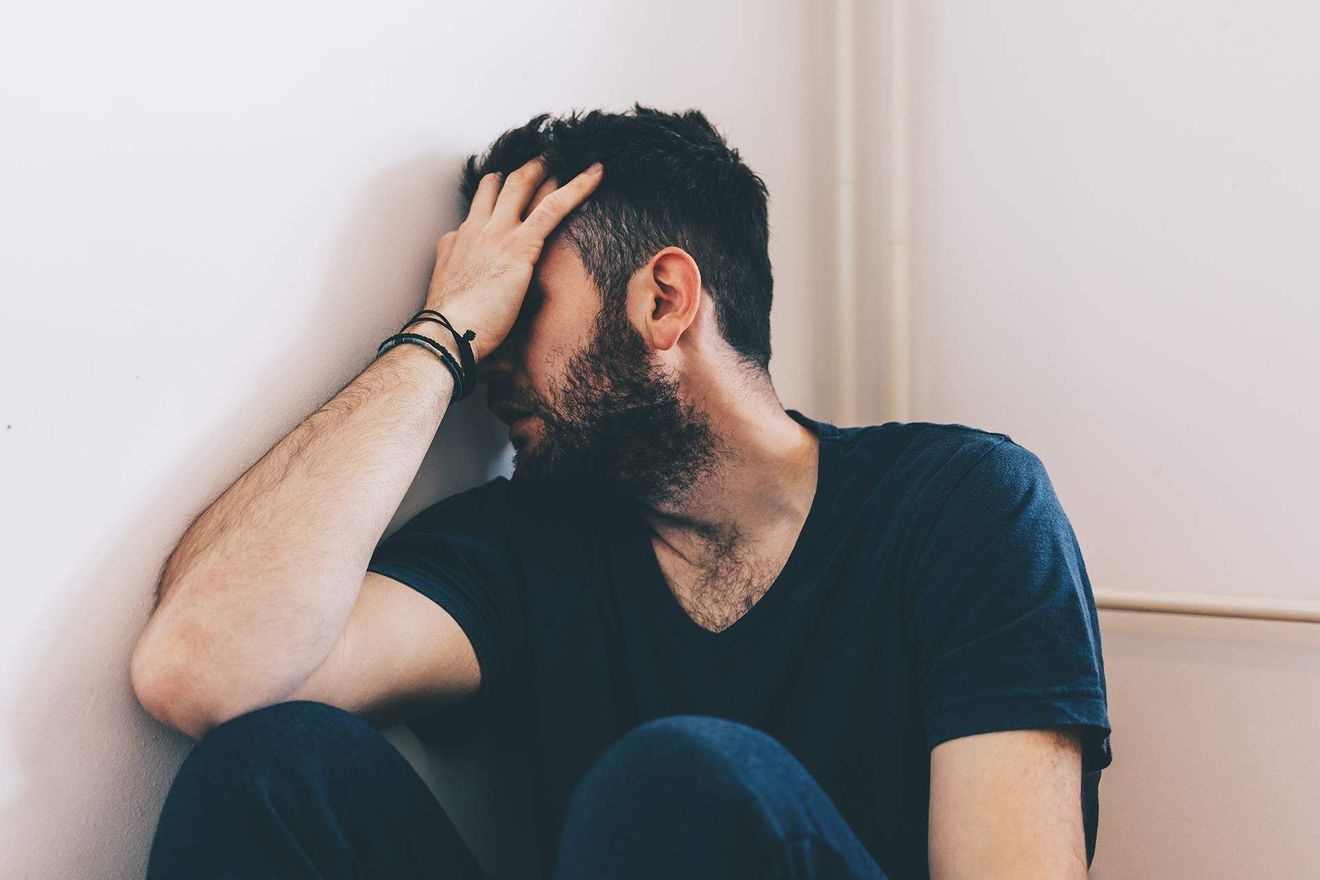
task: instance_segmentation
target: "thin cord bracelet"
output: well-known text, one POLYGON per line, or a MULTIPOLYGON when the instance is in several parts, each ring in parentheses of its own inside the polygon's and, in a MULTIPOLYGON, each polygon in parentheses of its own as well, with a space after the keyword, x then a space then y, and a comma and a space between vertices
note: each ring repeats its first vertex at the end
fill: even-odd
POLYGON ((451 396, 451 403, 462 399, 466 391, 460 367, 452 355, 442 346, 427 337, 416 334, 396 334, 383 342, 378 350, 377 357, 392 348, 400 344, 414 344, 425 348, 437 357, 446 367, 452 375, 454 382, 454 387, 451 396))
POLYGON ((424 335, 413 333, 399 333, 387 338, 378 348, 377 357, 400 343, 418 344, 426 348, 438 357, 452 372, 456 372, 456 390, 463 390, 463 384, 461 370, 456 359, 443 345, 424 335))
POLYGON ((454 379, 454 389, 451 395, 451 404, 467 396, 467 389, 460 365, 454 357, 443 345, 421 334, 409 333, 399 333, 385 339, 378 348, 376 357, 378 358, 396 345, 409 343, 419 345, 438 357, 450 371, 454 379))
POLYGON ((460 354, 462 367, 465 378, 465 385, 472 388, 475 384, 475 354, 470 348, 465 351, 467 340, 459 336, 450 325, 446 324, 440 319, 427 315, 423 315, 410 320, 399 332, 405 332, 406 328, 414 324, 422 322, 432 322, 440 324, 450 330, 461 344, 458 346, 460 354))
POLYGON ((433 320, 441 324, 449 330, 454 337, 459 352, 459 356, 469 387, 475 387, 475 355, 471 346, 470 341, 476 338, 476 331, 469 329, 460 334, 450 321, 439 311, 427 308, 423 308, 416 313, 410 321, 401 328, 401 332, 409 325, 420 320, 433 320), (435 316, 431 319, 424 316, 435 316))

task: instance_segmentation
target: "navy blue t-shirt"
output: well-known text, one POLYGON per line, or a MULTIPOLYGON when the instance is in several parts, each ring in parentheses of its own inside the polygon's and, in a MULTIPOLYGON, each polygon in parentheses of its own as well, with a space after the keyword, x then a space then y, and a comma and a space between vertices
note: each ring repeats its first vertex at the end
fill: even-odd
MULTIPOLYGON (((1100 771, 1112 761, 1100 635, 1094 600, 1078 543, 1040 459, 1006 435, 960 425, 920 422, 840 427, 789 411, 820 438, 817 489, 803 529, 781 573, 749 611, 722 632, 707 631, 690 618, 666 586, 641 516, 608 495, 587 490, 552 493, 502 476, 434 503, 384 539, 368 567, 423 592, 447 610, 470 638, 482 671, 481 687, 463 711, 481 710, 507 746, 527 755, 544 875, 550 874, 566 802, 575 783, 610 744, 642 721, 668 714, 702 713, 747 723, 774 736, 812 773, 890 880, 927 878, 930 749, 948 739, 987 731, 1077 725, 1083 735, 1082 800, 1088 863, 1094 852, 1100 771)), ((423 741, 455 734, 453 709, 411 724, 423 741)))

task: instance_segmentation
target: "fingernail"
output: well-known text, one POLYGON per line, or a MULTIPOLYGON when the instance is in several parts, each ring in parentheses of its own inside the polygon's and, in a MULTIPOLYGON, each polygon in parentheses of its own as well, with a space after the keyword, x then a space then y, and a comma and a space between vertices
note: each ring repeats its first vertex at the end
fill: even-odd
POLYGON ((603 173, 603 164, 600 162, 594 162, 588 169, 589 173, 596 175, 599 175, 603 173))

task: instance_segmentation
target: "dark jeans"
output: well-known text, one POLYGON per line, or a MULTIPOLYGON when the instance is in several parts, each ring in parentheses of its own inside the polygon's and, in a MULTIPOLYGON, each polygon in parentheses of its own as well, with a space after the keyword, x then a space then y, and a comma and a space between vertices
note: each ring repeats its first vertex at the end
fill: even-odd
MULTIPOLYGON (((323 702, 289 701, 255 710, 214 727, 189 753, 166 796, 149 857, 147 880, 182 878, 349 878, 489 880, 428 787, 389 741, 360 718, 323 702)), ((636 880, 688 878, 885 878, 817 782, 776 739, 747 725, 707 716, 673 715, 642 723, 615 742, 586 772, 571 795, 557 853, 553 880, 636 880)))

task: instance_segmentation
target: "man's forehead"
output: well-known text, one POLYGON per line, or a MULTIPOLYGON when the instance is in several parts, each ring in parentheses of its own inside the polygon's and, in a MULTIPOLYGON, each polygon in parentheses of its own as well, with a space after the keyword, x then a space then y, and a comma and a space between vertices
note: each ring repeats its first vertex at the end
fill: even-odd
POLYGON ((559 227, 548 239, 539 258, 533 268, 533 281, 543 288, 553 284, 558 280, 561 283, 571 283, 584 274, 584 269, 577 260, 575 250, 557 233, 563 229, 559 227))

